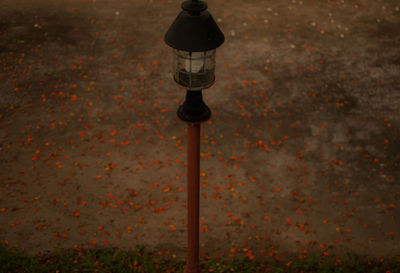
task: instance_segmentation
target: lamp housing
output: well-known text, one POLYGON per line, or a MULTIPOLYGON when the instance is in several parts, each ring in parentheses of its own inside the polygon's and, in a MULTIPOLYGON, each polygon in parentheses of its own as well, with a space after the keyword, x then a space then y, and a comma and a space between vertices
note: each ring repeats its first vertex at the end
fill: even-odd
POLYGON ((202 1, 184 1, 181 6, 182 10, 178 15, 166 33, 164 39, 166 44, 173 48, 173 61, 174 79, 176 83, 185 88, 192 90, 199 90, 207 88, 213 85, 215 80, 215 60, 216 48, 220 46, 224 41, 224 36, 222 32, 207 9, 207 4, 202 1))

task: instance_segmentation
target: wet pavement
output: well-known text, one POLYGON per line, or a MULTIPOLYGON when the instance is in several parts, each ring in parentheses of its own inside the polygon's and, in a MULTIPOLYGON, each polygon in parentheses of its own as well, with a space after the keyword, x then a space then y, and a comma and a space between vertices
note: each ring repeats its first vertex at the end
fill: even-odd
MULTIPOLYGON (((400 5, 394 1, 261 1, 208 1, 209 10, 225 35, 225 42, 217 51, 216 83, 202 93, 212 112, 212 118, 201 126, 201 209, 200 230, 201 256, 232 258, 241 256, 253 259, 283 259, 289 255, 305 256, 313 252, 326 256, 344 256, 348 251, 369 257, 391 257, 400 255, 399 180, 400 145, 399 140, 400 5)), ((115 246, 128 250, 139 244, 173 258, 186 258, 186 125, 176 117, 176 109, 183 103, 186 91, 174 83, 172 76, 172 51, 163 41, 164 34, 180 10, 180 1, 84 1, 7 1, 0 12, 0 165, 0 239, 6 246, 23 248, 30 253, 53 250, 55 246, 70 248, 75 246, 94 247, 115 246)))

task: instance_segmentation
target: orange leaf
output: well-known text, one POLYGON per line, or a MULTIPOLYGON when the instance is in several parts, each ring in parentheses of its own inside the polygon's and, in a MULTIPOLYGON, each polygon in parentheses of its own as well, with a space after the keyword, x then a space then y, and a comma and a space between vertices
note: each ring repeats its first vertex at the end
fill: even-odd
POLYGON ((115 197, 110 193, 107 194, 109 198, 113 200, 115 197))

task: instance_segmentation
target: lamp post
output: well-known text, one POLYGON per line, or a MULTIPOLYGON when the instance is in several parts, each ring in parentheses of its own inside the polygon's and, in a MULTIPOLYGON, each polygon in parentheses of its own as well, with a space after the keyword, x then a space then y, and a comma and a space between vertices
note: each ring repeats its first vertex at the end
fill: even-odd
POLYGON ((188 124, 188 167, 187 171, 188 187, 187 203, 188 205, 188 252, 185 273, 200 273, 199 254, 199 184, 200 162, 200 123, 208 120, 211 116, 211 112, 208 106, 204 103, 202 95, 202 89, 208 88, 214 84, 215 78, 215 60, 216 48, 220 46, 224 41, 224 36, 209 12, 206 10, 208 6, 205 2, 199 0, 185 1, 181 4, 182 11, 178 15, 166 33, 164 39, 167 44, 173 48, 174 79, 177 84, 187 89, 185 101, 178 109, 177 114, 180 119, 188 124))

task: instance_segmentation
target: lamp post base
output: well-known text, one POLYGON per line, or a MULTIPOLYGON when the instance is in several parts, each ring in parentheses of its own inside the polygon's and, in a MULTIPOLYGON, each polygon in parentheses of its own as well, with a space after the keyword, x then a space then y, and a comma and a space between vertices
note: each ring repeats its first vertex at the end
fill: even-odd
POLYGON ((202 272, 200 268, 199 264, 195 265, 189 265, 187 264, 185 268, 184 273, 200 273, 202 272))

